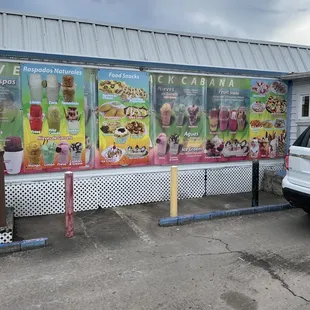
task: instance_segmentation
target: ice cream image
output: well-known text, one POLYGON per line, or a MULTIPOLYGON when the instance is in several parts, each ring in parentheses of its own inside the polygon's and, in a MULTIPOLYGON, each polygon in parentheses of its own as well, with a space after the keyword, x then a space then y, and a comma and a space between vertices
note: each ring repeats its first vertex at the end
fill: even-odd
POLYGON ((58 106, 49 106, 48 111, 47 120, 50 133, 59 133, 60 131, 60 123, 61 119, 60 110, 58 106))
POLYGON ((43 90, 42 78, 40 74, 37 74, 31 73, 28 78, 28 83, 30 92, 31 100, 31 101, 38 102, 42 102, 43 90))
POLYGON ((162 125, 164 126, 168 126, 170 125, 172 109, 170 104, 168 103, 163 104, 163 105, 160 110, 162 125))
POLYGON ((41 147, 41 151, 43 158, 44 165, 49 165, 54 164, 56 151, 56 143, 51 141, 47 142, 46 139, 41 147))
POLYGON ((237 116, 238 131, 242 132, 245 128, 246 122, 246 116, 245 109, 240 109, 242 108, 238 109, 237 116))
POLYGON ((78 163, 82 162, 82 156, 83 144, 79 142, 75 142, 77 143, 73 143, 70 145, 70 149, 71 161, 73 163, 78 163))
POLYGON ((60 83, 59 83, 56 75, 52 74, 48 74, 47 76, 46 83, 46 94, 48 102, 58 102, 60 86, 60 83))
POLYGON ((223 140, 221 139, 216 135, 211 139, 206 141, 206 153, 208 157, 220 157, 221 155, 222 149, 223 151, 224 145, 223 140))
POLYGON ((30 165, 40 165, 41 149, 41 144, 37 141, 33 141, 26 146, 26 148, 28 155, 28 160, 30 165))
POLYGON ((236 132, 238 127, 237 120, 237 112, 236 110, 232 110, 230 113, 229 124, 229 130, 232 132, 236 132))
POLYGON ((87 136, 85 136, 85 163, 86 165, 89 164, 91 156, 91 153, 92 147, 90 138, 87 136))
POLYGON ((222 131, 226 131, 227 129, 228 124, 229 120, 229 111, 227 107, 221 107, 220 110, 219 114, 220 124, 220 130, 222 131))
POLYGON ((219 117, 219 113, 217 109, 212 109, 210 112, 209 119, 210 131, 212 132, 216 132, 218 128, 219 117))
POLYGON ((68 107, 68 109, 67 111, 64 109, 65 116, 67 121, 68 129, 69 133, 73 135, 75 135, 79 133, 80 131, 80 123, 79 123, 81 116, 78 111, 77 107, 68 107))
POLYGON ((158 155, 162 156, 166 154, 167 150, 167 145, 168 141, 167 137, 165 133, 160 133, 156 140, 157 145, 157 149, 158 155))
POLYGON ((19 137, 14 136, 10 136, 5 139, 4 154, 4 161, 7 173, 10 174, 16 174, 20 173, 23 160, 23 155, 24 153, 22 145, 21 138, 19 137))
POLYGON ((120 127, 116 129, 114 133, 115 141, 116 143, 121 144, 125 144, 127 142, 129 135, 129 131, 124 127, 120 127))
POLYGON ((179 151, 179 143, 180 139, 179 135, 175 134, 169 137, 169 153, 172 155, 177 155, 179 151))
POLYGON ((57 145, 56 149, 56 153, 58 153, 58 163, 62 165, 64 165, 68 164, 69 160, 70 151, 69 144, 66 142, 61 142, 57 145))
POLYGON ((32 104, 31 106, 30 104, 29 120, 30 124, 30 128, 33 133, 41 133, 42 129, 43 121, 43 116, 42 109, 41 105, 37 104, 32 104))
POLYGON ((198 118, 199 106, 193 105, 192 105, 187 108, 187 111, 189 115, 189 125, 192 126, 196 126, 197 124, 198 118))
POLYGON ((75 92, 75 88, 74 77, 70 75, 64 75, 62 81, 62 82, 63 102, 74 102, 75 92))
POLYGON ((174 107, 174 110, 176 122, 176 126, 183 126, 185 116, 186 108, 184 104, 179 104, 174 107))

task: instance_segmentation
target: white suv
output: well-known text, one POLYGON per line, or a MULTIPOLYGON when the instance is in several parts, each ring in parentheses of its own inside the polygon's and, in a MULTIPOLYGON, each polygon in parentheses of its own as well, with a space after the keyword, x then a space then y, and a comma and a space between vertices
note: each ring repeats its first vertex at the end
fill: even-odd
POLYGON ((282 182, 282 188, 285 199, 294 206, 302 209, 308 213, 310 213, 310 125, 298 138, 295 142, 289 149, 289 151, 285 159, 285 164, 287 172, 285 177, 282 182))

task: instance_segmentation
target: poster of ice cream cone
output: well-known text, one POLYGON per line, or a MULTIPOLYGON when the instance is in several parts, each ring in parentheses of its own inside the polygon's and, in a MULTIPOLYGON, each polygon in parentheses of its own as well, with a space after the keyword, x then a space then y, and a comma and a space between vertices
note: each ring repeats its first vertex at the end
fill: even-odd
POLYGON ((236 161, 248 159, 249 149, 249 117, 250 89, 250 79, 235 78, 227 77, 207 77, 208 92, 207 105, 207 136, 205 148, 205 161, 209 162, 220 161, 236 161))
POLYGON ((155 118, 153 121, 155 137, 154 160, 155 164, 183 163, 200 162, 203 156, 204 141, 205 137, 206 121, 205 107, 206 101, 206 78, 201 76, 161 74, 152 74, 151 78, 153 107, 155 111, 155 118))
POLYGON ((20 94, 20 65, 15 63, 8 63, 0 62, 0 149, 4 149, 4 168, 6 173, 12 175, 23 173, 23 156, 24 152, 23 141, 23 133, 22 110, 20 94))
POLYGON ((83 69, 79 67, 59 66, 40 64, 23 64, 21 68, 22 80, 22 100, 24 131, 24 156, 25 172, 44 171, 53 171, 66 168, 84 166, 85 164, 85 133, 84 88, 84 78, 83 69))
POLYGON ((288 86, 285 82, 271 79, 253 79, 251 82, 250 133, 250 159, 259 159, 280 158, 285 156, 286 148, 286 128, 287 106, 287 96, 288 86))
POLYGON ((98 111, 99 139, 100 167, 145 165, 149 164, 149 122, 150 118, 149 101, 149 77, 147 72, 119 70, 100 69, 98 72, 98 111))

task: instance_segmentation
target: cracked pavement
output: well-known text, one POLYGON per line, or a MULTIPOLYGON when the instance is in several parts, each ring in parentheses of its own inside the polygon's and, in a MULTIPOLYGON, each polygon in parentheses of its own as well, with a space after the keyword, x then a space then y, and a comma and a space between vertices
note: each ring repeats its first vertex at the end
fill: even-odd
POLYGON ((164 309, 267 310, 280 309, 301 310, 310 308, 310 246, 310 217, 300 210, 296 210, 214 220, 184 226, 163 228, 157 226, 158 218, 164 214, 154 205, 140 205, 138 206, 78 213, 75 217, 76 236, 70 240, 64 238, 64 215, 59 215, 20 219, 16 222, 18 236, 25 238, 48 236, 50 244, 48 248, 0 256, 0 277, 2 285, 0 292, 1 310, 36 309, 100 309, 115 310, 164 309))

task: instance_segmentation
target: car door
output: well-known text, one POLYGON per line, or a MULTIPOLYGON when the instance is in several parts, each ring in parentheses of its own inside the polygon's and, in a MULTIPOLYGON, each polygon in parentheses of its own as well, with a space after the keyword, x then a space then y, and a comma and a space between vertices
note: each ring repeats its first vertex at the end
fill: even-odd
POLYGON ((287 176, 289 181, 293 184, 304 187, 310 188, 310 125, 300 136, 290 148, 289 155, 289 160, 288 164, 289 168, 287 172, 287 176))

